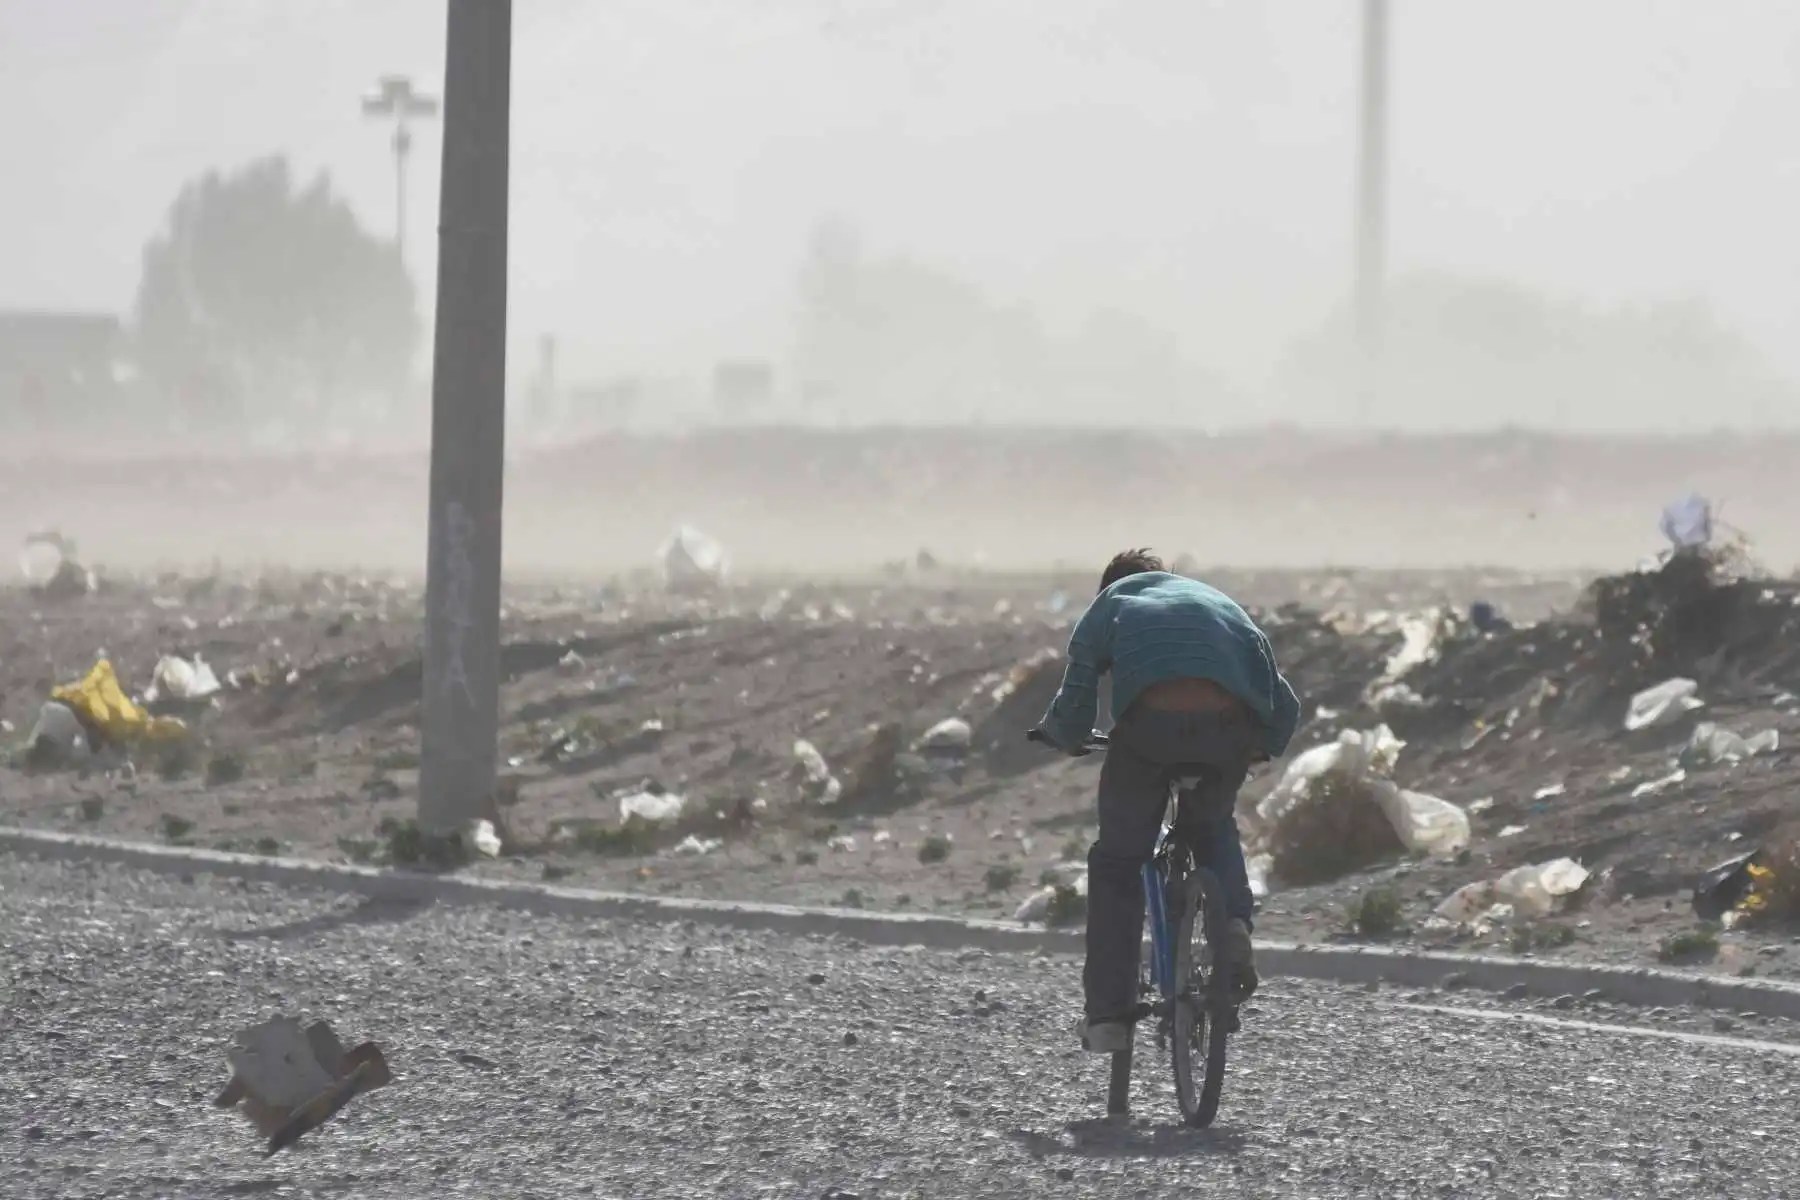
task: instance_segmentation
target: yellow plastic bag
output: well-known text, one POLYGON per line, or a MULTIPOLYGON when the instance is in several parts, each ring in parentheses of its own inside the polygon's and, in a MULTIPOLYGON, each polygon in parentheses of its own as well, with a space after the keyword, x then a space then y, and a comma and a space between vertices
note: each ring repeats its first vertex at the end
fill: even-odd
POLYGON ((110 741, 125 743, 138 741, 165 742, 180 740, 187 735, 187 725, 177 718, 151 716, 124 694, 110 660, 101 659, 81 681, 56 687, 52 693, 52 699, 68 706, 76 712, 86 726, 110 741))

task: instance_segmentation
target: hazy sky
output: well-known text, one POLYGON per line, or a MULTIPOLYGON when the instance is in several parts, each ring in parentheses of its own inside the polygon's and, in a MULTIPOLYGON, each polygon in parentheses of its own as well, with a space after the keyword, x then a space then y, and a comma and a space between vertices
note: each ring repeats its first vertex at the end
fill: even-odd
MULTIPOLYGON (((794 272, 809 226, 827 212, 855 219, 874 246, 937 261, 1055 316, 1107 305, 1136 309, 1175 330, 1196 359, 1255 386, 1287 341, 1341 295, 1348 269, 1358 7, 1352 0, 605 0, 515 0, 512 331, 519 348, 554 329, 574 370, 695 367, 723 354, 785 352, 794 272)), ((1702 297, 1793 375, 1800 362, 1800 5, 1767 0, 1393 0, 1392 263, 1500 274, 1598 302, 1702 297)), ((434 86, 442 67, 443 3, 424 0, 0 0, 0 110, 6 113, 7 180, 0 190, 0 306, 125 309, 136 285, 140 249, 185 177, 277 150, 331 174, 372 227, 391 229, 393 199, 386 131, 361 117, 357 96, 382 71, 411 71, 434 86)), ((434 125, 418 136, 409 213, 412 261, 429 286, 440 142, 434 125)))

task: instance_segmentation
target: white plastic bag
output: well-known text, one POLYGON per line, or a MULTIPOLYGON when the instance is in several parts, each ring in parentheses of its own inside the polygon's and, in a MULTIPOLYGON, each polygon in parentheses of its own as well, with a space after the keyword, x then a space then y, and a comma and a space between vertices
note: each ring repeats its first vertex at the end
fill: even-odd
POLYGON ((1546 916, 1554 911, 1560 898, 1578 891, 1588 878, 1588 869, 1567 857, 1512 869, 1496 879, 1469 884, 1454 892, 1437 906, 1435 915, 1458 924, 1472 924, 1497 905, 1506 905, 1516 914, 1530 919, 1546 916))
POLYGON ((1044 921, 1047 917, 1058 886, 1069 887, 1079 896, 1084 897, 1088 894, 1088 877, 1084 867, 1077 871, 1070 871, 1064 879, 1058 879, 1055 883, 1047 884, 1026 898, 1015 911, 1015 920, 1022 922, 1044 921))
POLYGON ((1398 681, 1413 669, 1434 659, 1437 655, 1444 624, 1444 612, 1434 608, 1421 613, 1404 617, 1398 622, 1403 644, 1387 659, 1382 676, 1375 682, 1375 686, 1398 681))
POLYGON ((489 858, 497 858, 502 850, 502 843, 491 821, 484 819, 476 819, 470 827, 470 844, 477 853, 489 858))
POLYGON ((956 716, 939 722, 926 731, 916 743, 916 749, 939 753, 954 753, 966 751, 972 743, 972 728, 968 721, 956 716))
POLYGON ((723 545, 690 526, 682 525, 658 552, 667 585, 676 589, 701 589, 719 586, 724 582, 728 568, 728 560, 723 545))
POLYGON ((1713 513, 1710 501, 1697 494, 1690 494, 1664 507, 1660 523, 1661 532, 1677 550, 1701 547, 1710 543, 1713 531, 1713 513))
POLYGON ((85 728, 72 708, 60 702, 49 701, 42 704, 38 718, 27 740, 27 746, 35 753, 57 762, 76 762, 87 759, 92 752, 85 728))
POLYGON ((1639 692, 1632 697, 1625 721, 1625 729, 1629 732, 1668 723, 1689 712, 1704 706, 1704 702, 1697 698, 1697 682, 1692 679, 1677 677, 1639 692))
POLYGON ((144 695, 145 703, 154 703, 164 699, 179 701, 195 701, 206 698, 220 691, 221 685, 210 665, 197 656, 191 661, 174 656, 163 656, 156 665, 151 683, 144 695))
POLYGON ((1368 732, 1348 730, 1341 733, 1337 741, 1312 748, 1293 759, 1276 785, 1258 804, 1258 815, 1263 822, 1271 825, 1280 819, 1294 803, 1305 796, 1314 780, 1332 771, 1341 771, 1360 778, 1376 778, 1389 776, 1404 745, 1384 723, 1368 732))
POLYGON ((1253 897, 1260 899, 1266 897, 1270 893, 1269 881, 1273 868, 1273 856, 1265 853, 1252 856, 1246 859, 1246 868, 1249 885, 1253 897))
POLYGON ((833 775, 823 755, 810 741, 799 739, 794 744, 794 755, 802 770, 805 784, 804 790, 808 798, 821 805, 830 805, 838 800, 842 791, 841 781, 833 775))
POLYGON ((1460 807, 1433 796, 1400 788, 1389 779, 1403 744, 1385 724, 1366 732, 1344 731, 1336 742, 1313 748, 1293 759, 1280 781, 1258 805, 1258 815, 1266 825, 1273 826, 1297 803, 1308 795, 1313 782, 1332 772, 1346 776, 1369 791, 1407 850, 1449 857, 1468 846, 1471 834, 1468 816, 1460 807))
POLYGON ((1764 753, 1773 752, 1779 748, 1779 732, 1771 727, 1748 738, 1710 722, 1704 722, 1697 726, 1682 759, 1694 765, 1723 762, 1736 762, 1764 753))
POLYGON ((621 822, 627 821, 635 816, 652 823, 659 823, 679 818, 685 806, 685 797, 672 793, 655 793, 644 791, 623 796, 619 801, 621 822))
POLYGON ((1377 801, 1407 850, 1445 857, 1455 855, 1468 846, 1471 835, 1470 823, 1466 813, 1456 805, 1433 796, 1400 788, 1387 781, 1375 781, 1374 790, 1377 801))

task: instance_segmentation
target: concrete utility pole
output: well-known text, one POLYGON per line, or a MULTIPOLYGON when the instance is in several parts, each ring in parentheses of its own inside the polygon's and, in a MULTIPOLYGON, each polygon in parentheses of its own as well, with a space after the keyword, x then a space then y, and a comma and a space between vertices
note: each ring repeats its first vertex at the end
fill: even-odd
POLYGON ((447 833, 490 814, 496 778, 506 313, 511 0, 449 0, 433 383, 428 566, 419 820, 426 832, 447 833))
POLYGON ((396 196, 395 244, 400 257, 404 261, 405 189, 406 164, 411 145, 411 134, 408 119, 434 116, 438 111, 438 100, 415 89, 409 78, 390 74, 379 79, 375 87, 363 96, 362 107, 366 115, 392 119, 394 123, 392 143, 395 158, 396 196))
POLYGON ((1355 304, 1358 406, 1361 422, 1366 425, 1374 415, 1380 397, 1384 332, 1384 293, 1386 245, 1386 133, 1388 0, 1363 0, 1359 155, 1357 185, 1355 275, 1355 304))

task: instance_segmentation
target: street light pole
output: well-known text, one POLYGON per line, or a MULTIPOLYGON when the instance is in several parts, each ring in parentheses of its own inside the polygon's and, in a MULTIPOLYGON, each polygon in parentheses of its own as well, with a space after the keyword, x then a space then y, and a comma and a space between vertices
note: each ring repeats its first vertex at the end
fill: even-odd
POLYGON ((492 818, 497 758, 507 259, 511 0, 449 0, 432 405, 429 530, 418 812, 421 829, 436 834, 455 832, 476 819, 492 818))
POLYGON ((439 111, 437 99, 415 89, 410 79, 404 76, 391 75, 381 77, 373 88, 361 99, 365 115, 393 119, 392 147, 395 159, 396 195, 395 244, 400 257, 404 261, 406 195, 405 190, 405 169, 412 142, 408 119, 431 117, 439 111))
POLYGON ((1360 422, 1366 426, 1374 415, 1381 389, 1385 312, 1384 293, 1386 246, 1386 136, 1388 0, 1363 0, 1360 121, 1355 246, 1355 318, 1360 422))

